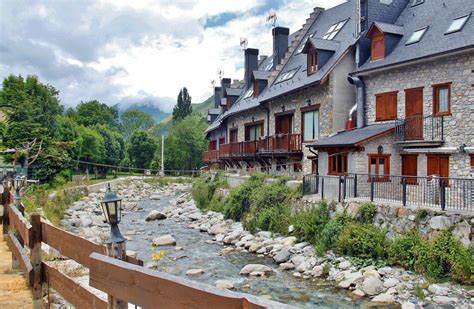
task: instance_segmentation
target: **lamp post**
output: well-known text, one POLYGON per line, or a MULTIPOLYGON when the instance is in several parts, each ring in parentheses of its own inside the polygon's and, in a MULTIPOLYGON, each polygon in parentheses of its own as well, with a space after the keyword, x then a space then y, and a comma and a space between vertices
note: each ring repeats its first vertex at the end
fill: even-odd
MULTIPOLYGON (((105 220, 111 227, 110 239, 106 242, 107 248, 107 255, 110 257, 126 261, 126 240, 121 233, 118 226, 121 220, 121 211, 122 199, 118 197, 116 193, 112 191, 109 182, 104 198, 100 203, 105 220)), ((108 298, 109 308, 120 309, 127 309, 128 305, 126 302, 115 298, 109 294, 108 298)))

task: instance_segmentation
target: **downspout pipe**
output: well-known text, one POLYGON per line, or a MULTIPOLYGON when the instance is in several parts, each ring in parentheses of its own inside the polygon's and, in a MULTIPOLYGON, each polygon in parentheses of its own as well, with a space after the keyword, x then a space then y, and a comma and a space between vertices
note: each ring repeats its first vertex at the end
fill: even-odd
POLYGON ((357 116, 357 128, 361 128, 365 127, 365 103, 366 98, 365 93, 365 85, 361 77, 353 76, 349 75, 347 79, 349 83, 356 86, 356 94, 357 116))

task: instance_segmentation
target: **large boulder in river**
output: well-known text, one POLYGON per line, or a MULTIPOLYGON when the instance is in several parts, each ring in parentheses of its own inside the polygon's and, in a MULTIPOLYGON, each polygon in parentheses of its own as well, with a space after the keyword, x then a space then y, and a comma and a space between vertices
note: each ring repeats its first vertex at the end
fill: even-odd
POLYGON ((366 294, 370 296, 377 295, 381 293, 385 290, 383 283, 379 278, 375 277, 368 277, 363 281, 362 285, 362 289, 366 294))
POLYGON ((276 263, 280 264, 285 262, 288 261, 291 255, 291 254, 288 249, 284 248, 284 249, 277 253, 273 258, 276 263))
POLYGON ((248 275, 252 273, 257 272, 266 274, 273 273, 273 269, 270 267, 265 265, 259 264, 246 264, 248 265, 244 266, 240 272, 240 275, 248 275))
POLYGON ((145 219, 145 221, 150 222, 148 221, 162 220, 167 218, 168 217, 164 214, 156 210, 154 210, 150 212, 145 219))
POLYGON ((172 235, 168 234, 166 235, 160 236, 152 240, 152 245, 155 246, 167 246, 176 245, 176 241, 173 237, 172 235))

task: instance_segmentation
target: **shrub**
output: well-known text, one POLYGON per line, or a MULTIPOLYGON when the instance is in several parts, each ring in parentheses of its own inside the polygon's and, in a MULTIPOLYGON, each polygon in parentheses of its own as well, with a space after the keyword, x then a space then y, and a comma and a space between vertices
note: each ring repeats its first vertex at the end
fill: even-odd
POLYGON ((349 215, 345 213, 337 215, 333 220, 331 220, 326 224, 321 232, 319 244, 319 249, 323 252, 328 250, 334 248, 338 237, 345 227, 349 224, 353 222, 353 218, 349 215))
POLYGON ((192 190, 192 196, 196 203, 197 207, 203 210, 207 208, 210 202, 213 197, 216 187, 213 181, 206 178, 199 178, 193 183, 192 190))
POLYGON ((373 223, 374 218, 377 213, 377 208, 375 204, 371 203, 363 203, 358 210, 357 217, 360 223, 373 223))
POLYGON ((390 263, 404 267, 408 269, 414 269, 416 263, 420 253, 420 250, 427 250, 425 245, 425 241, 418 232, 413 231, 396 239, 388 249, 388 258, 390 263))
POLYGON ((416 223, 419 223, 428 216, 428 211, 425 209, 418 209, 416 213, 415 220, 416 223))
POLYGON ((308 211, 304 211, 297 214, 293 217, 294 233, 297 238, 302 241, 307 241, 313 244, 317 244, 319 238, 323 229, 329 221, 329 213, 328 206, 325 202, 321 202, 318 207, 313 208, 308 211))
POLYGON ((340 234, 336 242, 336 250, 342 254, 355 256, 355 257, 379 259, 386 257, 385 249, 387 245, 387 241, 385 237, 386 232, 370 224, 351 223, 340 234))
POLYGON ((244 214, 248 213, 250 209, 250 197, 252 193, 255 189, 264 185, 264 177, 258 174, 259 175, 252 175, 251 178, 238 187, 231 190, 229 197, 226 202, 225 205, 224 215, 226 219, 232 219, 236 221, 242 221, 244 214))
POLYGON ((209 203, 207 210, 216 211, 214 212, 219 212, 223 213, 225 210, 225 201, 226 201, 225 197, 221 194, 217 194, 215 193, 213 197, 209 203))

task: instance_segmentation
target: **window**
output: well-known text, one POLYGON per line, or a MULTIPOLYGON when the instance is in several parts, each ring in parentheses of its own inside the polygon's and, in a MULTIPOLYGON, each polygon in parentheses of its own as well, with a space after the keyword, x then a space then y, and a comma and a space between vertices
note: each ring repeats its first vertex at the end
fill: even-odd
POLYGON ((369 180, 378 181, 389 181, 390 167, 390 155, 369 154, 369 180))
POLYGON ((390 93, 376 94, 376 121, 382 121, 393 120, 397 119, 397 92, 388 92, 390 93))
POLYGON ((317 51, 312 45, 308 52, 307 57, 307 74, 309 75, 314 73, 318 70, 318 66, 317 51))
POLYGON ((405 44, 406 45, 414 44, 419 42, 426 32, 428 28, 429 27, 425 27, 425 28, 420 29, 413 32, 413 33, 410 37, 405 44))
POLYGON ((470 157, 470 162, 471 170, 474 171, 474 154, 471 154, 470 157))
POLYGON ((252 95, 253 97, 253 86, 251 89, 250 87, 244 95, 244 99, 247 99, 251 97, 252 95))
POLYGON ((289 114, 279 115, 275 117, 275 133, 278 134, 291 134, 293 131, 293 117, 294 117, 293 113, 287 113, 289 114))
POLYGON ((225 138, 223 137, 219 139, 219 146, 225 144, 225 138))
POLYGON ((299 66, 298 68, 290 70, 280 74, 276 80, 275 79, 275 83, 279 83, 284 81, 292 79, 296 73, 299 69, 299 66))
POLYGON ((402 176, 411 176, 406 178, 405 177, 407 184, 416 184, 417 182, 416 175, 417 177, 417 162, 418 156, 416 155, 402 155, 402 176))
POLYGON ((328 170, 328 174, 331 175, 342 175, 347 173, 348 169, 348 158, 347 154, 343 154, 333 155, 329 154, 328 170))
POLYGON ((451 83, 447 83, 445 84, 433 85, 433 115, 451 115, 451 83))
POLYGON ((269 62, 266 66, 264 70, 266 71, 270 71, 273 67, 273 57, 271 57, 269 62))
POLYGON ((332 40, 336 36, 346 23, 347 21, 347 19, 343 21, 341 21, 331 26, 329 29, 323 37, 323 39, 328 40, 332 40))
POLYGON ((247 125, 245 127, 245 141, 253 141, 258 140, 262 135, 263 137, 263 122, 260 123, 247 125))
POLYGON ((217 148, 217 140, 214 140, 210 141, 210 142, 208 146, 208 150, 210 151, 218 149, 217 148))
POLYGON ((372 37, 371 44, 371 57, 372 61, 382 59, 385 57, 385 47, 384 34, 380 31, 377 29, 372 37))
POLYGON ((413 0, 412 5, 411 3, 411 7, 413 7, 421 4, 424 3, 424 0, 413 0))
POLYGON ((446 31, 445 34, 449 34, 460 31, 463 28, 470 16, 471 15, 468 15, 454 19, 450 26, 449 27, 446 31))
POLYGON ((303 142, 311 141, 316 140, 319 138, 319 110, 315 109, 317 110, 308 111, 303 113, 303 121, 302 125, 303 133, 303 142))
POLYGON ((449 177, 449 155, 428 155, 427 158, 427 176, 431 176, 435 175, 441 177, 449 177))

